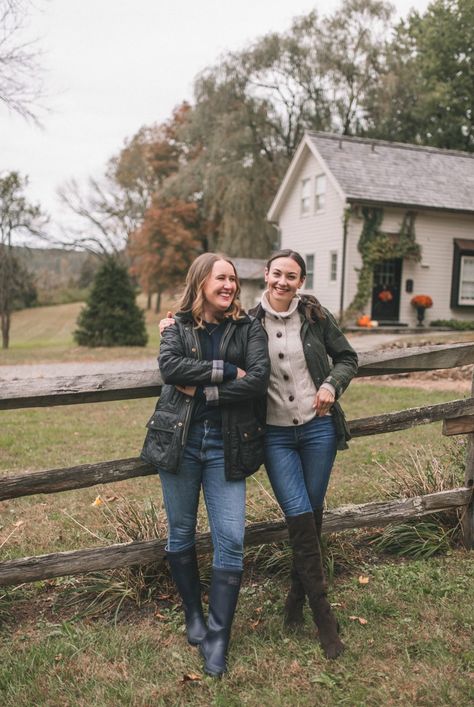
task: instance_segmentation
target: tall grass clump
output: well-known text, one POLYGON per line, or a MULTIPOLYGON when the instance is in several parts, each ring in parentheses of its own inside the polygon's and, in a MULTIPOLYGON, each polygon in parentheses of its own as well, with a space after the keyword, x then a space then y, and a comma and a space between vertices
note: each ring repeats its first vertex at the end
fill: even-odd
MULTIPOLYGON (((442 454, 436 453, 429 447, 419 447, 412 450, 400 461, 392 461, 390 467, 379 464, 386 479, 384 485, 377 484, 380 493, 386 498, 410 498, 448 490, 463 485, 467 446, 465 438, 457 438, 446 443, 442 454)), ((401 556, 408 556, 414 558, 425 558, 446 551, 460 540, 461 532, 459 509, 449 509, 430 516, 429 520, 410 520, 400 524, 390 525, 371 537, 370 543, 378 550, 401 556)))
MULTIPOLYGON (((87 574, 81 580, 73 579, 66 593, 66 603, 77 605, 79 615, 114 614, 116 620, 123 606, 131 604, 139 608, 170 590, 171 585, 166 565, 161 557, 156 562, 120 568, 114 570, 87 574)), ((158 508, 151 499, 143 507, 123 497, 115 507, 104 501, 100 508, 106 522, 105 538, 112 544, 166 538, 166 518, 163 510, 158 508)))

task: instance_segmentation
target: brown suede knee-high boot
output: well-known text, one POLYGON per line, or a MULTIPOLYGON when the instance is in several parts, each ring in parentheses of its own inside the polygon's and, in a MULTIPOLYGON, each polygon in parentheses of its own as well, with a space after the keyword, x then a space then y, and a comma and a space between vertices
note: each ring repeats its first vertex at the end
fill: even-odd
MULTIPOLYGON (((291 582, 290 588, 285 602, 284 611, 284 623, 289 628, 296 628, 304 623, 303 610, 306 596, 304 588, 301 580, 296 569, 294 557, 293 558, 290 574, 291 582)), ((323 507, 313 510, 317 536, 321 547, 321 537, 323 514, 323 507)))
POLYGON ((344 650, 344 646, 338 634, 338 627, 336 619, 327 600, 327 586, 324 574, 319 540, 317 534, 315 519, 312 512, 286 518, 290 541, 293 550, 295 567, 308 599, 319 634, 320 642, 326 657, 330 659, 336 658, 344 650))

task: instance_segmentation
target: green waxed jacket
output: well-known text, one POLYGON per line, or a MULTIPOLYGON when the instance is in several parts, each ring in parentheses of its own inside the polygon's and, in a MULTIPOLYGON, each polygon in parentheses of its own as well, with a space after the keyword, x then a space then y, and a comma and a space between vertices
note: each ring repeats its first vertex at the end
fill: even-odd
MULTIPOLYGON (((301 295, 298 307, 301 320, 301 326, 300 333, 307 366, 316 388, 320 387, 322 383, 327 382, 334 386, 336 397, 336 401, 331 409, 335 424, 337 440, 337 448, 340 450, 348 448, 347 442, 351 437, 339 399, 358 370, 358 358, 356 353, 341 330, 332 314, 326 309, 319 306, 325 315, 323 319, 316 319, 309 314, 308 306, 318 301, 307 295, 301 295)), ((266 313, 261 304, 250 310, 250 314, 263 321, 266 313)))

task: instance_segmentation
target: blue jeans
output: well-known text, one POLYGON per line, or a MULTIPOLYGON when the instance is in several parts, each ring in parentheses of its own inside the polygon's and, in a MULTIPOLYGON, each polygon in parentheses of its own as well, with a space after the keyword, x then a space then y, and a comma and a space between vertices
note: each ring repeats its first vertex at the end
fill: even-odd
POLYGON ((185 550, 194 545, 199 497, 202 486, 209 522, 214 551, 213 567, 224 569, 243 569, 243 546, 245 527, 245 509, 246 487, 245 480, 237 481, 227 481, 225 477, 223 440, 221 431, 204 422, 191 425, 178 474, 159 471, 168 523, 168 540, 167 549, 170 553, 185 550))
POLYGON ((334 421, 331 416, 317 417, 300 426, 283 426, 267 425, 265 440, 265 466, 274 492, 278 502, 286 516, 294 516, 309 512, 322 507, 336 453, 336 437, 334 421))

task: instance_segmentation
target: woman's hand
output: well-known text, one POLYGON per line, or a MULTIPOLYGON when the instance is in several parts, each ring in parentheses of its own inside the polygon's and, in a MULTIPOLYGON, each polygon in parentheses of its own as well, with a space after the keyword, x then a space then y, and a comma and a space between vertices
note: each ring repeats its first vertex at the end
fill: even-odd
POLYGON ((172 313, 173 312, 169 311, 167 313, 167 317, 162 319, 159 323, 159 327, 160 335, 162 334, 165 329, 169 326, 173 325, 175 322, 174 318, 172 317, 172 313))
POLYGON ((243 378, 245 375, 246 377, 246 371, 238 367, 237 368, 237 374, 236 379, 243 378))
POLYGON ((175 388, 184 394, 190 397, 194 397, 196 390, 196 386, 190 386, 192 385, 186 386, 176 385, 175 388))
POLYGON ((326 388, 321 387, 317 392, 313 405, 317 416, 323 416, 327 414, 335 401, 335 395, 330 391, 326 388))

